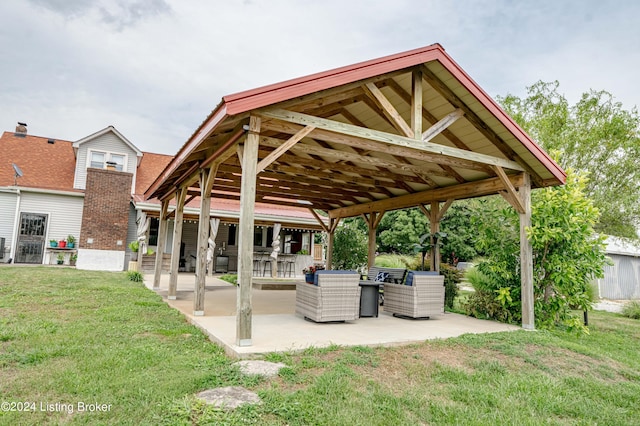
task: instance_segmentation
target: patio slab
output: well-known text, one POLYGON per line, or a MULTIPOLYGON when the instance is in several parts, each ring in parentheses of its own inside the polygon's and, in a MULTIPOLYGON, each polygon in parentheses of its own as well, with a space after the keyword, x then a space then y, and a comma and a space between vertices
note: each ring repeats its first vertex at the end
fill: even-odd
MULTIPOLYGON (((356 321, 334 324, 315 324, 295 315, 295 290, 252 290, 253 317, 252 346, 236 346, 236 287, 214 277, 207 277, 205 299, 205 316, 193 316, 193 291, 196 277, 192 274, 180 274, 178 278, 177 300, 166 300, 169 275, 162 275, 160 290, 156 290, 169 305, 181 311, 189 321, 204 331, 210 339, 224 347, 227 354, 239 358, 250 358, 271 352, 299 351, 311 347, 326 347, 331 345, 352 346, 390 346, 421 342, 427 340, 454 337, 469 333, 485 333, 520 330, 520 327, 491 321, 481 320, 453 313, 449 313, 427 320, 407 320, 394 317, 382 310, 378 318, 361 318, 356 321)), ((153 275, 145 276, 145 284, 151 289, 153 275)))

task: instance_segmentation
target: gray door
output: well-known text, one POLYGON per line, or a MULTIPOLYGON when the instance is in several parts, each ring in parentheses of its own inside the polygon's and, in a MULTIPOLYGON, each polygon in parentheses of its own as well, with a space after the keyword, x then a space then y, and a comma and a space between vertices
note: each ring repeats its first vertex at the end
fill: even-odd
POLYGON ((22 263, 41 264, 43 260, 47 220, 47 214, 25 213, 21 213, 20 222, 20 228, 18 238, 15 263, 22 263))

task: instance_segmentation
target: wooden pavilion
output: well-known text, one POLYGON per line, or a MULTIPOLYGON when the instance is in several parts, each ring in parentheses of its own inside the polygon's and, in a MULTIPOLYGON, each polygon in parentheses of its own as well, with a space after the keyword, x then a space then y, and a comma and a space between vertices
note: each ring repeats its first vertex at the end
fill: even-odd
MULTIPOLYGON (((194 315, 203 315, 206 252, 209 233, 211 198, 240 199, 237 317, 236 339, 239 346, 252 345, 252 316, 251 293, 254 202, 309 208, 329 236, 328 264, 330 268, 333 234, 341 218, 363 216, 369 225, 369 265, 373 262, 375 251, 375 231, 385 211, 419 206, 430 219, 431 233, 435 233, 446 210, 456 200, 500 193, 520 214, 522 297, 522 327, 534 329, 532 249, 524 231, 531 221, 530 194, 532 188, 564 184, 565 173, 453 60, 438 43, 421 48, 223 97, 221 102, 182 147, 171 162, 145 193, 146 198, 158 197, 162 203, 160 233, 166 233, 166 219, 169 201, 176 199, 176 224, 187 197, 200 197, 199 243, 194 302, 194 315)), ((439 254, 436 248, 431 258, 435 269, 439 265, 439 254)), ((159 282, 160 272, 157 268, 155 283, 159 282)), ((178 268, 172 269, 172 282, 178 268)))

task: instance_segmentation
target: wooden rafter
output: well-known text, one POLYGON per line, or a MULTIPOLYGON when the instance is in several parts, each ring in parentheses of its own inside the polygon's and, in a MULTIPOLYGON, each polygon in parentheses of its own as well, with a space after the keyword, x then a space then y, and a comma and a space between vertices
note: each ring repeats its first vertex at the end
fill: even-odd
POLYGON ((460 109, 456 109, 456 110, 448 114, 436 123, 434 124, 422 133, 422 141, 427 142, 431 140, 440 133, 455 122, 460 118, 464 116, 464 112, 460 109))
POLYGON ((422 65, 423 76, 428 83, 450 103, 455 107, 463 110, 465 114, 466 119, 492 143, 508 158, 521 164, 522 171, 527 171, 535 182, 540 185, 541 177, 523 161, 504 140, 485 124, 483 120, 470 108, 426 66, 422 65))
POLYGON ((378 88, 374 83, 366 83, 363 87, 368 97, 375 102, 376 105, 389 120, 396 129, 407 137, 412 138, 414 137, 414 133, 410 126, 406 122, 393 105, 378 88))
POLYGON ((281 156, 294 145, 306 136, 316 128, 313 126, 306 126, 295 134, 269 154, 269 155, 260 161, 257 166, 257 173, 261 172, 267 167, 281 156))
POLYGON ((403 136, 390 134, 372 129, 366 129, 348 124, 320 118, 277 108, 272 108, 257 112, 261 117, 282 120, 305 126, 310 125, 316 126, 318 129, 312 132, 313 137, 326 140, 327 134, 321 131, 342 135, 344 141, 362 141, 374 145, 379 151, 388 151, 398 147, 406 155, 412 152, 419 152, 435 163, 461 166, 460 162, 476 168, 481 164, 495 165, 514 170, 523 171, 523 167, 517 163, 513 161, 473 152, 436 144, 420 142, 403 136))

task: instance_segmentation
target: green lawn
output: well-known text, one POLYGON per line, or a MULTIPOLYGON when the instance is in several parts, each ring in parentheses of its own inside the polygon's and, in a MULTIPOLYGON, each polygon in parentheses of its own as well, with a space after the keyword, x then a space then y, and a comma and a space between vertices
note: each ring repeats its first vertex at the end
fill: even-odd
POLYGON ((83 424, 156 425, 160 424, 391 425, 450 424, 473 425, 607 424, 640 425, 640 322, 614 314, 594 312, 590 315, 591 335, 581 337, 560 332, 518 332, 468 336, 404 347, 370 349, 365 347, 316 349, 297 354, 271 354, 264 358, 288 364, 276 379, 264 380, 242 376, 218 347, 139 283, 128 282, 124 273, 87 272, 64 268, 0 267, 0 401, 27 411, 0 411, 0 425, 83 424), (239 384, 258 392, 264 402, 261 406, 245 407, 232 412, 212 409, 196 401, 192 395, 206 388, 239 384), (87 411, 99 407, 107 411, 87 411))

